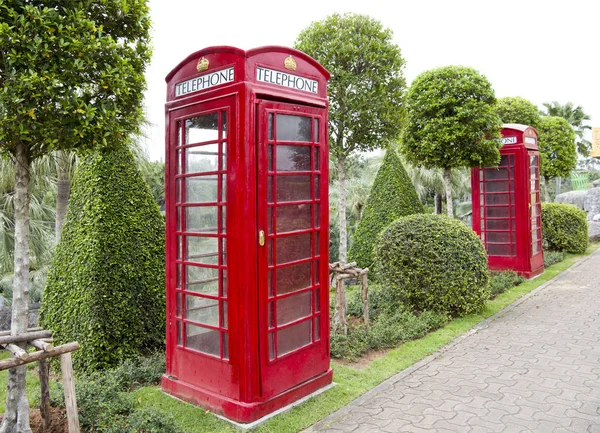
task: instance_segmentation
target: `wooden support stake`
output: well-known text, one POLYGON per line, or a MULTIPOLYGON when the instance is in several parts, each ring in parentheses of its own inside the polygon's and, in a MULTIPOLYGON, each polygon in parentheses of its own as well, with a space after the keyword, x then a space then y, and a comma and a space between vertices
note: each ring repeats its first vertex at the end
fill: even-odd
POLYGON ((335 314, 343 331, 346 336, 347 334, 348 326, 346 314, 346 303, 344 285, 344 280, 340 278, 337 278, 336 285, 336 310, 335 314))
POLYGON ((368 291, 368 286, 367 273, 361 274, 362 290, 363 309, 363 313, 364 321, 366 326, 369 326, 369 314, 368 291))
MULTIPOLYGON (((39 327, 36 327, 32 328, 28 328, 25 333, 29 333, 43 330, 43 328, 39 327)), ((0 336, 6 336, 11 335, 11 330, 3 330, 5 331, 0 331, 0 336)))
POLYGON ((14 344, 1 344, 2 347, 10 352, 13 357, 25 361, 28 359, 29 355, 27 352, 20 347, 14 344))
POLYGON ((73 374, 71 353, 70 352, 61 355, 61 370, 64 389, 65 403, 67 413, 68 427, 68 433, 80 433, 79 421, 78 418, 74 379, 73 374))
POLYGON ((23 360, 19 358, 11 358, 1 361, 0 362, 0 371, 15 367, 21 365, 47 358, 56 356, 73 351, 78 350, 80 346, 77 342, 72 342, 64 345, 58 346, 46 352, 42 351, 33 352, 28 354, 29 355, 27 360, 23 360))
POLYGON ((51 422, 50 403, 49 374, 49 368, 46 359, 39 360, 39 376, 41 389, 40 402, 40 411, 42 419, 42 431, 45 432, 49 430, 51 422))
POLYGON ((25 342, 37 339, 43 338, 47 338, 52 336, 52 331, 45 331, 41 331, 29 332, 12 336, 10 335, 0 336, 0 345, 11 343, 16 343, 25 342))

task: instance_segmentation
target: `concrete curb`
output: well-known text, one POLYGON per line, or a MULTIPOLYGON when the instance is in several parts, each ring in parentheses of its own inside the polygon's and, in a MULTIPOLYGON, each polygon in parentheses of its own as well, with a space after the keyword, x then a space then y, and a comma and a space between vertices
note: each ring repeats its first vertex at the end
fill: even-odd
POLYGON ((433 361, 441 357, 446 352, 464 340, 482 330, 487 328, 491 322, 505 315, 529 299, 534 297, 554 283, 584 263, 596 254, 600 254, 600 248, 591 254, 583 258, 555 277, 546 282, 493 315, 479 323, 464 334, 458 337, 437 351, 391 377, 340 409, 308 428, 302 431, 302 433, 313 433, 329 427, 332 423, 340 421, 346 416, 351 414, 352 410, 367 401, 374 399, 377 395, 390 389, 397 383, 418 370, 426 366, 433 361))

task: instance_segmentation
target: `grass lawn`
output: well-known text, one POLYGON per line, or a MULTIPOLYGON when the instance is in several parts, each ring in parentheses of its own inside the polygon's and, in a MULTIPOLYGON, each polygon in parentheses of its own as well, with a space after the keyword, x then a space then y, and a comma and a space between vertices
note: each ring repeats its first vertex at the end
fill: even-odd
MULTIPOLYGON (((284 414, 278 416, 257 428, 255 432, 289 433, 296 432, 311 425, 340 408, 383 381, 436 351, 473 327, 557 275, 600 247, 600 243, 590 244, 585 254, 581 255, 566 254, 565 260, 549 267, 540 277, 525 282, 511 289, 488 302, 484 311, 479 314, 469 315, 452 321, 442 328, 420 339, 408 342, 396 348, 362 368, 357 368, 332 361, 336 386, 327 392, 312 399, 284 414)), ((134 393, 139 405, 156 407, 174 415, 183 431, 187 433, 203 433, 232 432, 236 430, 229 424, 220 420, 205 410, 176 400, 161 392, 160 387, 149 386, 138 389, 134 393)), ((39 395, 39 383, 34 375, 28 375, 28 396, 39 395)), ((0 375, 0 389, 6 389, 6 371, 0 375)), ((4 398, 0 403, 0 411, 4 411, 4 398)))

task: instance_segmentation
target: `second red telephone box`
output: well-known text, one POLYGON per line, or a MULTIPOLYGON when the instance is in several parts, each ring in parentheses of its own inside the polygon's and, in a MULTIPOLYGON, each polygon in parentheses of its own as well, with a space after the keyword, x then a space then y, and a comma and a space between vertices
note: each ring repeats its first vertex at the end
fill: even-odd
POLYGON ((493 270, 513 270, 529 278, 543 272, 544 266, 542 246, 539 156, 536 130, 529 126, 517 124, 504 124, 502 131, 501 161, 498 167, 478 168, 472 169, 472 177, 473 230, 479 235, 487 250, 489 267, 493 270))

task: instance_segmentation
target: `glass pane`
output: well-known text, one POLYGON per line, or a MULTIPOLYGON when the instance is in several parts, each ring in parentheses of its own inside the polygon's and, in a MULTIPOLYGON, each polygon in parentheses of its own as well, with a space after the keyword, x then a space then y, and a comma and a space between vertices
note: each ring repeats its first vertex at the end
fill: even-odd
POLYGON ((292 175, 290 176, 277 176, 277 185, 276 198, 277 202, 311 200, 311 175, 292 175))
POLYGON ((290 115, 278 114, 276 120, 276 132, 278 141, 294 141, 311 142, 311 120, 309 117, 305 117, 290 115))
POLYGON ((314 206, 315 211, 314 214, 314 224, 315 228, 319 228, 320 226, 320 207, 319 203, 315 203, 314 206))
POLYGON ((314 188, 315 192, 314 195, 314 199, 319 199, 320 191, 320 175, 315 175, 314 184, 314 188))
POLYGON ((503 242, 510 243, 511 241, 510 232, 487 232, 487 238, 488 242, 497 243, 503 242))
POLYGON ((269 203, 273 203, 273 187, 274 177, 272 176, 268 176, 267 181, 267 202, 269 203))
POLYGON ((274 337, 274 332, 270 332, 269 335, 268 342, 269 340, 269 359, 271 360, 275 359, 274 337))
POLYGON ((197 173, 215 171, 219 170, 219 144, 213 144, 185 149, 185 173, 197 173))
POLYGON ((201 207, 185 207, 186 223, 186 232, 201 232, 216 233, 218 228, 217 226, 218 216, 218 208, 215 206, 205 206, 201 207))
POLYGON ((177 321, 177 338, 178 342, 177 344, 181 346, 182 344, 182 329, 181 322, 179 321, 177 321))
POLYGON ((222 138, 227 138, 227 113, 226 111, 222 111, 222 127, 221 125, 222 131, 222 138))
POLYGON ((314 274, 315 280, 315 284, 319 284, 320 267, 320 261, 318 260, 315 261, 314 274))
POLYGON ((227 243, 225 238, 221 238, 220 243, 221 241, 221 251, 220 249, 221 255, 221 265, 226 265, 227 261, 227 243))
POLYGON ((181 121, 177 121, 176 126, 177 124, 177 146, 181 146, 182 144, 181 124, 181 121))
POLYGON ((320 312, 320 289, 318 288, 316 289, 315 310, 316 312, 320 312))
POLYGON ((511 246, 509 245, 500 245, 488 244, 488 255, 493 256, 510 256, 511 254, 511 246))
POLYGON ((223 297, 227 297, 228 287, 227 274, 227 270, 223 270, 221 271, 222 285, 222 295, 223 297))
POLYGON ((186 334, 186 347, 205 353, 221 357, 220 356, 220 333, 217 331, 189 324, 185 324, 186 334))
POLYGON ((278 145, 276 149, 276 168, 278 172, 287 171, 311 171, 310 160, 310 146, 298 146, 278 145))
POLYGON ((315 334, 315 341, 319 341, 320 339, 320 317, 316 317, 314 320, 315 334))
POLYGON ((508 165, 508 157, 506 155, 502 155, 501 158, 499 165, 500 167, 504 167, 508 165))
POLYGON ((319 143, 319 119, 317 118, 316 117, 313 121, 313 140, 315 143, 319 143))
POLYGON ((218 269, 186 265, 186 281, 185 290, 214 296, 218 296, 218 269))
POLYGON ((182 294, 180 293, 176 293, 176 317, 181 317, 182 311, 182 294))
POLYGON ((222 306, 223 311, 222 316, 221 323, 221 327, 227 329, 228 327, 228 303, 223 301, 222 306))
POLYGON ((510 194, 489 194, 485 197, 487 197, 487 204, 490 205, 500 205, 509 204, 510 202, 510 198, 511 198, 510 194))
POLYGON ((269 207, 267 211, 267 225, 268 229, 267 233, 270 234, 274 233, 273 232, 273 208, 271 207, 269 207))
POLYGON ((186 239, 186 246, 187 248, 185 260, 191 262, 207 264, 218 264, 218 238, 188 236, 186 239))
POLYGON ((272 141, 273 139, 273 117, 274 117, 273 113, 269 113, 268 118, 268 140, 272 141))
POLYGON ((306 233, 298 235, 282 237, 277 239, 277 243, 276 260, 277 264, 287 263, 307 258, 312 256, 311 251, 311 233, 306 233))
POLYGON ((320 155, 319 151, 320 149, 319 147, 315 147, 314 150, 314 170, 320 170, 320 155))
POLYGON ((227 175, 224 174, 220 176, 221 180, 221 196, 220 201, 225 201, 226 203, 227 195, 227 175))
POLYGON ((486 208, 486 217, 489 218, 502 218, 502 217, 506 218, 510 217, 509 208, 510 207, 488 207, 490 208, 486 208))
POLYGON ((315 241, 314 239, 315 245, 315 255, 318 256, 320 255, 320 236, 319 232, 315 232, 315 241))
POLYGON ((182 152, 181 150, 177 150, 177 157, 176 155, 177 161, 177 174, 182 174, 182 162, 181 158, 182 152))
POLYGON ((269 239, 267 240, 268 256, 268 265, 271 266, 273 265, 273 249, 274 241, 273 239, 269 239))
POLYGON ((487 230, 509 230, 510 228, 510 220, 506 219, 504 220, 487 220, 487 230))
POLYGON ((274 328, 276 324, 275 323, 275 303, 271 301, 268 305, 268 325, 269 329, 274 328))
POLYGON ((277 277, 277 285, 276 290, 278 295, 280 295, 294 291, 310 287, 312 279, 311 276, 311 262, 305 262, 307 263, 296 264, 276 269, 277 277))
POLYGON ((181 264, 177 264, 176 269, 176 286, 177 288, 181 288, 182 280, 182 266, 181 264))
POLYGON ((190 144, 209 141, 218 140, 218 114, 217 112, 205 115, 186 120, 185 125, 186 132, 185 136, 186 136, 185 144, 190 144))
POLYGON ((273 150, 274 146, 272 145, 268 145, 267 158, 268 171, 273 171, 273 150))
POLYGON ((181 259, 182 255, 182 236, 177 236, 177 259, 181 259))
POLYGON ((182 181, 181 179, 177 179, 176 182, 176 203, 181 203, 181 187, 182 181))
POLYGON ((227 332, 222 334, 223 338, 223 359, 229 359, 228 340, 228 336, 227 332))
POLYGON ((185 318, 199 323, 214 326, 219 326, 219 300, 208 299, 189 295, 185 295, 185 318))
POLYGON ((509 190, 509 182, 486 182, 486 192, 508 192, 509 190))
POLYGON ((185 201, 189 203, 198 203, 217 202, 217 187, 218 177, 214 175, 207 176, 191 177, 185 179, 186 196, 185 201))
POLYGON ((294 321, 312 314, 312 291, 308 291, 302 293, 281 299, 277 301, 277 325, 280 326, 294 321))
POLYGON ((273 297, 274 296, 273 279, 273 275, 274 271, 270 270, 269 272, 268 270, 268 289, 269 297, 273 297))
POLYGON ((226 206, 222 206, 220 207, 221 219, 221 224, 220 233, 225 233, 226 231, 226 206))
POLYGON ((182 225, 181 216, 182 210, 180 207, 176 207, 176 220, 177 220, 176 225, 176 229, 179 233, 181 231, 182 225))
POLYGON ((301 204, 299 205, 286 206, 276 207, 276 231, 280 233, 311 228, 311 204, 301 204))
POLYGON ((504 168, 500 168, 498 169, 486 169, 485 172, 485 179, 488 180, 493 180, 508 179, 508 170, 504 168))
POLYGON ((277 331, 277 339, 278 357, 311 343, 312 337, 312 320, 308 320, 299 324, 277 331))

